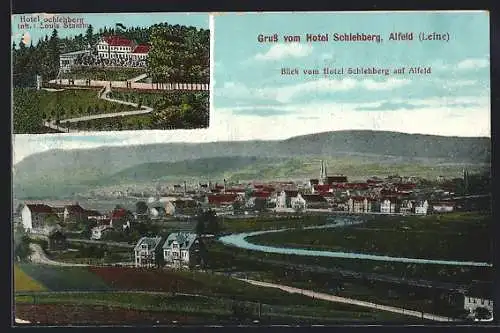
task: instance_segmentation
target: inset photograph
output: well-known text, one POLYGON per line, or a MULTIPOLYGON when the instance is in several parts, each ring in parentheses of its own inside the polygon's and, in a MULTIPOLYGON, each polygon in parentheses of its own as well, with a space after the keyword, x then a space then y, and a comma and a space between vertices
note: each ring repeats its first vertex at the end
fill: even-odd
POLYGON ((13 15, 12 51, 13 71, 13 132, 19 134, 69 133, 91 131, 159 130, 208 128, 209 122, 210 41, 208 14, 137 13, 107 14, 37 14, 13 15))

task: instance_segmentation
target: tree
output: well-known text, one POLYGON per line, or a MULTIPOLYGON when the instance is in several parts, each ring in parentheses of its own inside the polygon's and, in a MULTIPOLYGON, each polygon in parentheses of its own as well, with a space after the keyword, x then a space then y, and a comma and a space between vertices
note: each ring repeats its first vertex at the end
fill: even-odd
POLYGON ((14 253, 15 255, 16 260, 21 261, 26 261, 32 253, 32 251, 29 245, 30 243, 30 239, 28 236, 24 235, 22 237, 18 238, 18 239, 15 243, 14 253))
POLYGON ((93 26, 91 25, 89 25, 85 33, 85 40, 88 45, 93 45, 94 39, 93 26))
POLYGON ((36 92, 21 88, 14 89, 13 96, 13 130, 15 134, 35 134, 40 132, 41 126, 43 123, 43 119, 42 114, 38 110, 40 104, 40 100, 39 96, 36 92))
POLYGON ((196 225, 196 233, 199 235, 203 235, 205 231, 205 222, 201 219, 199 218, 196 225))
POLYGON ((58 225, 60 221, 58 217, 54 215, 50 215, 52 216, 48 216, 45 220, 45 223, 49 226, 54 226, 58 225))
POLYGON ((219 226, 218 219, 214 211, 213 210, 209 210, 205 212, 204 212, 202 216, 206 223, 207 228, 206 228, 209 233, 214 234, 218 234, 219 232, 219 226))
POLYGON ((146 214, 148 210, 148 206, 144 201, 140 201, 136 203, 136 213, 141 214, 146 214))

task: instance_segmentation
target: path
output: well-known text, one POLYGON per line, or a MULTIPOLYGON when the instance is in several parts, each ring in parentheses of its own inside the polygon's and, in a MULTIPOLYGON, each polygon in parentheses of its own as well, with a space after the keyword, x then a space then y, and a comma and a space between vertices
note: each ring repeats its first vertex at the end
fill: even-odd
POLYGON ((280 289, 289 293, 298 293, 309 297, 333 302, 356 305, 362 307, 375 309, 420 318, 435 321, 443 322, 458 321, 452 318, 427 313, 390 306, 382 305, 374 303, 348 298, 331 295, 323 293, 314 292, 314 291, 296 288, 278 284, 246 279, 238 278, 237 279, 257 286, 280 289))
POLYGON ((17 318, 15 318, 15 323, 18 324, 29 324, 30 322, 31 321, 24 320, 17 318))
POLYGON ((37 263, 57 266, 74 267, 83 267, 88 266, 90 265, 82 264, 70 263, 66 263, 54 261, 48 258, 43 250, 40 245, 34 243, 30 243, 30 248, 33 252, 30 256, 30 258, 33 263, 37 263))
POLYGON ((50 80, 49 83, 55 85, 64 86, 97 87, 103 87, 107 86, 111 83, 112 88, 121 88, 137 90, 169 90, 167 91, 176 90, 199 91, 209 91, 209 83, 162 83, 164 84, 156 83, 144 83, 133 81, 132 80, 142 77, 140 76, 126 81, 114 81, 94 80, 78 79, 73 80, 73 84, 70 84, 70 79, 60 79, 50 80))
MULTIPOLYGON (((152 112, 153 108, 143 105, 139 110, 119 112, 112 113, 108 113, 93 115, 78 117, 61 120, 60 121, 58 126, 54 120, 49 122, 44 122, 44 126, 48 127, 55 130, 68 133, 73 132, 80 132, 82 131, 61 126, 61 124, 81 122, 82 121, 88 121, 97 119, 101 119, 119 117, 139 115, 147 114, 152 112)), ((109 85, 106 85, 98 94, 98 98, 105 100, 109 102, 121 104, 128 105, 139 108, 139 104, 121 100, 109 98, 108 95, 111 91, 109 85)))
POLYGON ((138 76, 128 80, 130 82, 136 82, 144 79, 148 77, 148 75, 149 74, 146 73, 142 74, 138 76))

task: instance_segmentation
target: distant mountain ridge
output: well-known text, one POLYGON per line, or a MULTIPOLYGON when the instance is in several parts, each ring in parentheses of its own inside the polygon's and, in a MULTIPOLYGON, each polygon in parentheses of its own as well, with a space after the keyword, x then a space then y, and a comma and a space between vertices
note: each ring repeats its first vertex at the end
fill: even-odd
MULTIPOLYGON (((126 146, 71 150, 52 150, 28 156, 14 166, 14 189, 26 186, 58 184, 77 185, 117 175, 128 170, 134 172, 131 168, 144 164, 142 170, 147 174, 147 164, 162 163, 181 163, 171 172, 190 172, 194 175, 203 174, 203 165, 195 173, 186 169, 187 164, 182 167, 182 162, 197 159, 232 158, 231 165, 235 168, 245 165, 251 158, 268 159, 347 156, 352 155, 373 157, 379 160, 391 157, 397 157, 407 161, 427 159, 438 160, 442 163, 461 163, 486 164, 490 163, 491 149, 491 139, 483 137, 450 137, 378 131, 351 130, 320 133, 300 136, 278 141, 247 141, 200 143, 173 143, 126 146)), ((210 172, 224 165, 224 161, 218 160, 216 164, 207 164, 210 172)), ((138 177, 147 182, 148 175, 138 177)))

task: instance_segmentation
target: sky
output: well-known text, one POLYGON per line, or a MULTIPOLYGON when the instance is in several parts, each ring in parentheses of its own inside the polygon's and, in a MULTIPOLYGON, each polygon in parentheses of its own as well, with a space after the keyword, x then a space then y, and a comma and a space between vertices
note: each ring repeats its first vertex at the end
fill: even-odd
POLYGON ((54 148, 69 149, 101 146, 173 142, 197 142, 258 139, 267 140, 283 139, 298 135, 328 131, 352 129, 384 130, 401 132, 453 136, 490 136, 489 19, 488 12, 378 12, 344 13, 219 13, 210 18, 211 39, 211 117, 209 129, 197 130, 126 132, 86 135, 17 135, 14 139, 14 163, 32 153, 54 148), (281 75, 281 68, 318 69, 322 72, 324 68, 386 68, 391 70, 404 67, 407 74, 375 75, 281 75), (382 43, 360 42, 336 42, 332 40, 334 33, 381 34, 382 43), (310 43, 304 41, 292 43, 282 41, 285 35, 299 35, 303 38, 307 34, 329 33, 330 41, 310 43), (421 32, 428 33, 448 33, 449 41, 418 41, 421 32), (390 32, 414 32, 414 41, 389 41, 390 32), (407 70, 414 66, 431 67, 431 74, 408 74, 407 70), (280 39, 275 43, 258 43, 258 35, 272 35, 276 33, 280 39))
MULTIPOLYGON (((206 29, 208 28, 209 20, 208 15, 204 13, 108 13, 78 14, 72 13, 70 14, 38 14, 12 15, 12 29, 11 40, 17 45, 25 33, 28 33, 31 41, 32 40, 35 45, 39 39, 51 34, 53 29, 52 27, 40 28, 38 23, 30 24, 30 28, 23 28, 20 26, 21 22, 21 17, 39 17, 43 21, 44 18, 51 18, 55 16, 68 17, 75 19, 81 18, 86 23, 92 25, 95 32, 104 27, 115 28, 116 23, 121 23, 127 27, 147 27, 155 24, 164 23, 186 25, 206 29)), ((69 29, 59 28, 58 33, 60 37, 71 37, 80 34, 85 34, 86 28, 69 29)))

